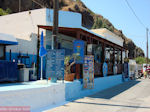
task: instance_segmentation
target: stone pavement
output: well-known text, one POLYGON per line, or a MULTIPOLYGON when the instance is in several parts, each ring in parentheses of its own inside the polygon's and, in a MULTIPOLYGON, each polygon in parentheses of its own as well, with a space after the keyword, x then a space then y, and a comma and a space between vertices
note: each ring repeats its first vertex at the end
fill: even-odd
POLYGON ((46 112, 150 112, 150 79, 141 79, 139 80, 126 82, 124 83, 97 93, 93 95, 79 99, 62 106, 52 109, 45 111, 46 112))

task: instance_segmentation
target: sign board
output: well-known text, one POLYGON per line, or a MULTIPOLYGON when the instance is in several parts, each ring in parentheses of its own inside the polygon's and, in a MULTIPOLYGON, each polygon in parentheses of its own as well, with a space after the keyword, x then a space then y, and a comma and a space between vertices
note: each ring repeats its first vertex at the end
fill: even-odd
POLYGON ((83 88, 90 89, 94 88, 94 56, 92 55, 87 55, 84 57, 83 72, 83 88))
POLYGON ((46 78, 48 79, 50 77, 54 77, 62 79, 64 76, 64 63, 65 51, 62 49, 57 49, 55 50, 48 50, 47 54, 46 67, 46 78))
POLYGON ((75 54, 78 53, 80 57, 80 59, 76 60, 76 63, 79 64, 83 64, 84 62, 84 41, 80 40, 75 40, 73 43, 73 51, 75 54))

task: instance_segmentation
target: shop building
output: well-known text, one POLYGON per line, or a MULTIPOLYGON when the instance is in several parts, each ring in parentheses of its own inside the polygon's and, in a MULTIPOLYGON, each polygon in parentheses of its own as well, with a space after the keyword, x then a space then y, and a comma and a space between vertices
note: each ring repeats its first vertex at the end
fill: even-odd
MULTIPOLYGON (((65 55, 71 55, 73 52, 73 41, 76 40, 83 40, 85 44, 85 55, 90 54, 94 55, 95 62, 94 66, 95 70, 95 77, 103 77, 102 68, 103 63, 107 60, 108 66, 108 75, 114 75, 113 68, 114 65, 117 66, 117 74, 122 74, 122 67, 121 65, 125 56, 125 50, 123 46, 123 44, 124 40, 113 33, 105 29, 89 30, 83 27, 82 26, 82 18, 81 14, 72 12, 60 11, 59 12, 59 25, 58 44, 58 48, 61 49, 65 49, 65 55), (91 51, 89 50, 92 49, 91 51)), ((44 44, 46 49, 51 49, 52 26, 53 24, 53 10, 47 9, 39 9, 35 10, 27 11, 24 12, 12 14, 0 17, 0 25, 4 27, 0 27, 0 32, 3 33, 9 34, 15 36, 18 42, 18 45, 14 46, 6 46, 6 60, 15 60, 16 62, 20 61, 26 65, 26 67, 32 67, 32 63, 36 63, 38 68, 40 68, 39 55, 38 57, 39 47, 40 37, 41 31, 44 31, 44 44), (11 54, 10 56, 10 52, 11 50, 11 54)), ((75 67, 74 72, 76 72, 76 75, 81 77, 82 79, 82 65, 80 64, 76 64, 75 67)), ((44 60, 44 64, 43 69, 44 69, 44 73, 45 75, 46 61, 46 57, 44 60)))
MULTIPOLYGON (((83 89, 83 85, 82 81, 78 80, 73 82, 69 82, 53 84, 49 84, 49 86, 45 80, 46 85, 39 85, 27 83, 16 88, 15 86, 11 88, 7 86, 5 89, 5 87, 1 88, 2 94, 0 99, 7 99, 0 102, 1 106, 8 106, 9 102, 13 102, 9 106, 20 105, 30 105, 31 109, 35 109, 43 107, 49 105, 57 104, 63 102, 72 100, 96 93, 97 92, 111 87, 122 83, 122 75, 123 69, 122 65, 124 61, 125 53, 126 49, 124 49, 123 44, 124 40, 120 37, 117 36, 111 32, 105 29, 89 30, 83 27, 82 26, 82 18, 81 14, 72 12, 59 11, 59 23, 58 46, 59 49, 65 49, 65 55, 72 55, 73 51, 73 44, 74 40, 83 40, 85 45, 84 50, 84 55, 90 54, 94 56, 94 74, 96 78, 94 80, 94 89, 83 89), (107 61, 108 67, 108 72, 107 76, 110 77, 104 77, 103 72, 103 63, 107 61), (114 65, 117 66, 117 71, 114 72, 114 65)), ((0 18, 0 33, 11 35, 16 38, 15 43, 19 43, 16 45, 9 44, 9 46, 3 45, 0 40, 0 45, 1 45, 0 49, 3 53, 0 52, 1 60, 20 63, 24 64, 26 68, 32 67, 33 63, 35 63, 36 67, 40 68, 40 59, 39 54, 40 35, 43 30, 44 34, 44 46, 47 50, 51 49, 52 37, 53 14, 53 10, 45 9, 36 9, 38 10, 33 10, 2 16, 0 18)), ((82 64, 77 64, 71 69, 77 74, 75 75, 82 79, 83 73, 83 69, 82 64)), ((45 56, 43 65, 44 75, 46 70, 46 62, 47 60, 45 56)), ((0 60, 0 65, 2 63, 0 60)), ((40 69, 38 70, 40 74, 40 69)), ((0 74, 1 77, 1 71, 0 74)))

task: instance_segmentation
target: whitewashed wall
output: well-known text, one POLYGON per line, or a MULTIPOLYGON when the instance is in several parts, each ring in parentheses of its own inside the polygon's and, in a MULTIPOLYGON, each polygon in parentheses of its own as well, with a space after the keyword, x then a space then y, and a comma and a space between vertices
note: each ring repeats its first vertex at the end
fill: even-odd
MULTIPOLYGON (((9 51, 11 48, 12 52, 18 53, 19 51, 22 53, 36 54, 37 52, 37 33, 38 29, 37 25, 48 25, 52 26, 53 24, 53 10, 47 9, 39 9, 35 10, 31 10, 30 13, 27 11, 19 13, 12 14, 0 17, 0 32, 3 33, 10 34, 16 37, 19 43, 19 45, 15 46, 10 46, 6 47, 6 52, 10 52, 9 51)), ((64 11, 59 11, 59 26, 66 27, 73 27, 71 28, 81 27, 81 14, 77 13, 70 12, 64 11)), ((44 31, 44 35, 46 35, 46 30, 42 29, 40 31, 41 34, 41 31, 44 31)), ((47 35, 50 36, 48 33, 47 35)))
POLYGON ((118 45, 123 46, 123 44, 124 40, 120 37, 110 31, 105 28, 102 28, 98 29, 90 30, 100 35, 107 40, 108 40, 118 45))
POLYGON ((22 13, 17 13, 4 16, 1 16, 0 19, 0 32, 3 33, 10 34, 16 37, 19 43, 19 45, 15 46, 9 46, 6 48, 6 52, 9 52, 9 49, 12 49, 12 52, 17 52, 21 51, 21 53, 26 53, 33 54, 33 51, 36 55, 37 49, 37 32, 38 30, 37 25, 42 24, 42 25, 46 25, 46 9, 37 9, 39 10, 34 10, 30 11, 32 13, 29 13, 29 11, 21 12, 22 13))
MULTIPOLYGON (((45 9, 38 9, 29 11, 31 12, 30 14, 28 10, 24 12, 12 14, 0 17, 0 33, 3 33, 10 34, 16 37, 19 43, 19 45, 15 46, 8 46, 6 50, 8 53, 11 48, 12 50, 12 52, 17 52, 21 51, 21 53, 23 53, 36 54, 37 50, 37 33, 38 29, 37 25, 45 25, 52 26, 53 24, 53 10, 48 9, 44 8, 45 9)), ((61 27, 80 28, 84 30, 97 35, 121 46, 123 46, 123 40, 119 37, 115 36, 110 32, 100 34, 96 32, 91 31, 83 27, 82 26, 82 15, 78 13, 71 12, 65 11, 59 11, 59 26, 61 27)), ((44 35, 46 35, 50 36, 50 34, 46 33, 47 32, 43 29, 41 29, 40 32, 41 34, 41 31, 44 31, 44 35)))
MULTIPOLYGON (((52 105, 55 105, 60 103, 65 102, 65 84, 61 83, 56 83, 58 84, 48 85, 24 85, 12 86, 12 88, 7 86, 1 88, 0 93, 0 97, 1 101, 0 102, 0 106, 30 106, 33 111, 40 108, 52 105)), ((36 111, 34 112, 38 112, 40 111, 36 111)))

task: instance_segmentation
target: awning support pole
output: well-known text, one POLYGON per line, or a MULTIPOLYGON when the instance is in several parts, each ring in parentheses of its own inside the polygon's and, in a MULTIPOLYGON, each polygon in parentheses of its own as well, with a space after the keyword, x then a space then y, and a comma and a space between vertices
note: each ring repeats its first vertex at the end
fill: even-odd
POLYGON ((43 74, 42 76, 43 70, 43 55, 41 58, 41 75, 40 80, 43 80, 43 74))

